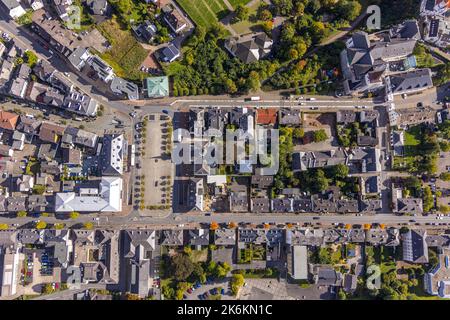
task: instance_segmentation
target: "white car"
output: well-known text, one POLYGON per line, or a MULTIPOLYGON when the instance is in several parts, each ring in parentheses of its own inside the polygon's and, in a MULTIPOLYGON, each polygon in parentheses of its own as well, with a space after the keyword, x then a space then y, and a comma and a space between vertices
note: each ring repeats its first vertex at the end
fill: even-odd
POLYGON ((303 98, 305 97, 301 96, 297 99, 300 100, 305 99, 303 98))

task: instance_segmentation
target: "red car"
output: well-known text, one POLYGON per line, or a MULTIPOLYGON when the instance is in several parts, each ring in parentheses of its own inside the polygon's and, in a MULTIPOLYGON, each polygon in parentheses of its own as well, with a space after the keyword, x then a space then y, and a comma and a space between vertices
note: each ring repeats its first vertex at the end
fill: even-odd
POLYGON ((190 294, 192 293, 192 289, 190 288, 186 291, 190 294))

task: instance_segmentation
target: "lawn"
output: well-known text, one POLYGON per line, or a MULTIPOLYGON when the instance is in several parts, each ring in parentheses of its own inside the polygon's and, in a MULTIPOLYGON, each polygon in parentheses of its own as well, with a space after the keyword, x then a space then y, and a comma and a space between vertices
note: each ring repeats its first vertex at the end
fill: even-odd
POLYGON ((415 126, 406 131, 405 132, 405 154, 411 156, 416 155, 416 147, 420 144, 421 128, 420 126, 415 126))
POLYGON ((256 14, 259 6, 259 2, 255 2, 254 6, 249 7, 249 12, 250 18, 247 20, 241 21, 231 25, 232 28, 239 34, 243 34, 250 33, 255 27, 259 26, 259 24, 256 18, 256 14))
POLYGON ((113 67, 116 74, 120 77, 131 80, 140 80, 141 78, 140 66, 143 61, 148 55, 148 51, 143 48, 133 36, 130 31, 123 28, 115 16, 111 19, 107 20, 99 25, 98 26, 99 31, 105 36, 112 45, 112 49, 105 52, 101 57, 103 59, 113 67))
POLYGON ((222 18, 229 12, 227 7, 222 0, 178 0, 179 5, 183 8, 192 20, 198 25, 208 28, 218 22, 222 18))
POLYGON ((236 9, 238 5, 245 5, 251 1, 249 0, 228 0, 228 2, 232 5, 234 9, 236 9))
POLYGON ((205 249, 197 250, 192 250, 191 256, 191 260, 196 263, 197 262, 203 262, 207 261, 208 255, 208 250, 206 247, 205 249))

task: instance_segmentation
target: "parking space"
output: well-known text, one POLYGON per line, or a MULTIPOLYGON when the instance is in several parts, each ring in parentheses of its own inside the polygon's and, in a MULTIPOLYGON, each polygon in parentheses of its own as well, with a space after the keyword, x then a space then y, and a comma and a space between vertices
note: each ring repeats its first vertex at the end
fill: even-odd
MULTIPOLYGON (((150 210, 161 209, 165 210, 170 209, 172 201, 172 196, 171 187, 173 183, 172 171, 173 169, 171 158, 171 141, 172 125, 168 116, 164 115, 151 114, 147 116, 147 124, 145 128, 145 134, 142 133, 142 128, 135 136, 137 143, 139 156, 137 160, 138 176, 144 175, 144 190, 138 190, 144 197, 144 205, 146 211, 150 210)), ((136 185, 134 188, 143 188, 136 185)))
POLYGON ((229 287, 229 279, 225 279, 221 281, 212 282, 208 282, 202 285, 196 284, 185 293, 184 300, 210 300, 220 296, 220 300, 234 300, 235 298, 231 294, 229 287))

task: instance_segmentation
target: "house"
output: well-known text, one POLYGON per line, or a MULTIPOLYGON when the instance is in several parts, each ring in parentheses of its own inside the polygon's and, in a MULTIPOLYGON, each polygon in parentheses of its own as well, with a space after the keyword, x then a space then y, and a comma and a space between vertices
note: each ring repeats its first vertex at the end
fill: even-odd
POLYGON ((450 248, 442 248, 439 253, 438 258, 438 264, 429 272, 425 274, 424 279, 424 289, 428 294, 437 296, 448 299, 450 298, 450 273, 449 264, 450 248))
POLYGON ((290 229, 286 231, 286 244, 293 246, 297 245, 302 246, 311 246, 316 247, 320 246, 324 244, 324 233, 322 229, 317 229, 302 228, 298 229, 290 229))
POLYGON ((70 11, 70 8, 69 8, 72 3, 72 0, 52 0, 53 4, 53 6, 58 14, 60 19, 64 21, 69 21, 70 19, 69 15, 70 11))
POLYGON ((57 151, 58 151, 58 145, 53 143, 41 143, 39 146, 37 157, 39 160, 47 161, 51 161, 55 159, 57 151))
POLYGON ((336 119, 337 123, 346 125, 349 124, 356 122, 356 118, 357 116, 356 112, 348 110, 341 110, 336 113, 336 119))
POLYGON ((119 95, 126 95, 129 100, 138 100, 139 98, 139 89, 137 85, 131 82, 130 82, 118 77, 114 77, 111 82, 110 87, 111 90, 114 94, 119 95))
MULTIPOLYGON (((210 108, 212 109, 207 109, 205 113, 205 125, 204 130, 216 130, 218 134, 219 133, 222 134, 224 130, 225 126, 225 122, 227 122, 227 112, 224 110, 220 108, 210 108)), ((211 134, 215 134, 214 132, 211 134)))
POLYGON ((269 125, 274 126, 277 122, 278 110, 275 108, 261 108, 256 110, 256 123, 260 125, 269 125))
POLYGON ((169 43, 168 45, 163 48, 160 52, 160 60, 167 63, 171 63, 177 59, 181 56, 181 52, 180 51, 173 43, 169 43))
POLYGON ((278 117, 280 126, 281 125, 286 125, 293 126, 300 125, 301 123, 301 114, 300 110, 293 109, 289 108, 280 108, 278 117))
POLYGON ((235 246, 236 244, 236 230, 234 229, 216 229, 214 232, 214 244, 218 246, 235 246))
POLYGON ((21 196, 11 196, 9 197, 8 197, 6 202, 7 204, 7 210, 8 212, 12 212, 27 211, 26 202, 27 197, 21 196))
POLYGON ((119 276, 120 258, 119 243, 120 231, 114 230, 72 230, 73 237, 72 244, 73 247, 72 252, 74 265, 80 266, 83 270, 81 282, 85 283, 92 283, 115 284, 119 284, 119 276))
POLYGON ((423 108, 416 108, 400 109, 392 110, 389 114, 389 118, 391 126, 397 126, 401 128, 405 128, 409 126, 412 126, 424 123, 427 124, 436 123, 436 114, 437 114, 436 110, 430 107, 425 107, 423 108))
POLYGON ((292 212, 293 210, 293 199, 287 198, 276 198, 271 200, 271 211, 275 213, 281 213, 292 212))
POLYGON ((82 47, 77 47, 68 57, 68 59, 72 66, 79 71, 81 71, 84 67, 91 56, 89 49, 82 47))
POLYGON ((15 130, 19 119, 19 115, 12 113, 4 111, 0 111, 0 129, 4 130, 13 131, 15 130))
POLYGON ((65 128, 57 125, 53 123, 44 121, 40 126, 39 137, 41 141, 46 142, 57 144, 60 140, 64 134, 65 128))
POLYGON ((225 41, 225 48, 235 57, 236 57, 245 63, 251 63, 259 60, 267 56, 270 52, 273 44, 273 40, 268 37, 266 33, 262 32, 261 33, 253 34, 241 37, 234 37, 230 38, 225 41))
POLYGON ((111 81, 115 76, 113 68, 104 61, 99 57, 96 55, 92 55, 87 59, 87 63, 96 73, 101 80, 107 83, 111 81))
POLYGON ((77 128, 69 126, 65 129, 64 135, 62 140, 67 143, 67 142, 71 142, 69 143, 93 149, 97 145, 98 137, 96 134, 77 128))
POLYGON ((9 81, 11 77, 11 73, 13 69, 13 64, 11 61, 7 60, 3 60, 0 70, 0 87, 4 87, 9 81))
POLYGON ((251 199, 250 208, 251 212, 256 213, 266 213, 270 212, 271 203, 269 198, 265 197, 252 197, 251 199))
POLYGON ((161 245, 172 246, 182 246, 184 243, 183 230, 181 229, 172 229, 170 230, 162 230, 161 241, 161 245))
POLYGON ((169 96, 169 80, 167 76, 164 76, 160 77, 148 77, 144 83, 144 92, 146 92, 147 97, 150 98, 160 98, 169 96))
POLYGON ((93 117, 97 115, 98 103, 93 99, 87 95, 77 91, 73 91, 68 94, 64 99, 63 103, 61 107, 66 110, 72 112, 79 114, 79 115, 93 117))
POLYGON ((361 177, 361 191, 362 195, 373 194, 377 194, 381 192, 381 181, 379 176, 369 176, 367 177, 361 177))
POLYGON ((63 148, 62 151, 63 163, 69 165, 74 165, 76 166, 81 165, 81 151, 77 149, 75 149, 63 148))
POLYGON ((9 146, 0 144, 0 156, 5 157, 13 157, 14 152, 13 149, 9 146))
POLYGON ((137 37, 148 43, 149 42, 151 42, 157 33, 157 27, 152 23, 148 20, 147 20, 142 23, 138 25, 133 25, 132 28, 137 37))
POLYGON ((229 189, 229 207, 231 212, 248 212, 249 206, 249 202, 247 190, 247 186, 243 185, 232 185, 229 189))
POLYGON ((337 272, 331 267, 318 266, 315 277, 315 282, 320 286, 340 286, 342 283, 342 276, 340 272, 337 272))
POLYGON ((86 0, 85 4, 88 7, 92 14, 97 15, 102 15, 106 14, 108 7, 108 1, 106 0, 86 0))
POLYGON ((10 94, 16 97, 23 99, 25 97, 26 89, 27 91, 28 82, 27 80, 20 78, 15 78, 11 84, 10 89, 10 94))
POLYGON ((42 195, 30 195, 27 200, 27 211, 30 212, 37 213, 42 212, 49 211, 52 209, 51 202, 51 197, 49 197, 42 195))
POLYGON ((432 74, 430 68, 425 68, 427 69, 422 69, 410 71, 389 76, 389 82, 391 86, 391 90, 393 95, 408 94, 416 92, 425 90, 433 87, 432 74))
POLYGON ((415 263, 428 263, 428 246, 426 240, 427 232, 423 229, 411 229, 402 235, 403 245, 403 260, 408 262, 415 263))
POLYGON ((25 4, 26 2, 33 10, 34 11, 44 8, 43 0, 25 0, 25 4))
POLYGON ((374 41, 369 41, 369 35, 365 32, 359 31, 354 33, 350 39, 346 42, 346 48, 340 53, 341 67, 344 78, 344 89, 347 94, 355 94, 383 88, 383 82, 384 76, 389 69, 389 62, 403 60, 412 54, 416 43, 416 39, 410 39, 385 37, 374 41))
POLYGON ((353 293, 357 288, 357 282, 358 278, 356 275, 350 274, 345 274, 344 277, 343 284, 343 288, 345 292, 349 293, 353 293))
POLYGON ((267 239, 266 234, 264 229, 240 229, 242 228, 238 229, 238 244, 240 248, 244 247, 246 243, 247 244, 262 244, 267 242, 267 239))
POLYGON ((393 131, 392 135, 391 144, 392 142, 393 151, 395 156, 402 156, 404 155, 405 143, 404 131, 393 131))
POLYGON ((423 213, 423 200, 420 198, 404 198, 402 189, 398 188, 393 188, 392 193, 393 211, 395 212, 404 213, 419 214, 423 213))
POLYGON ((189 181, 189 193, 188 197, 189 211, 203 211, 204 209, 204 197, 205 193, 204 182, 203 178, 191 178, 189 181))
POLYGON ((208 246, 209 244, 209 229, 191 229, 187 231, 187 235, 188 243, 189 245, 199 247, 204 246, 208 246))
POLYGON ((0 298, 7 298, 16 295, 20 269, 20 265, 19 261, 20 256, 18 244, 15 238, 15 232, 10 230, 2 230, 0 233, 0 298))
POLYGON ((346 150, 342 149, 337 149, 333 150, 320 152, 299 152, 293 153, 293 160, 292 164, 294 172, 300 171, 304 171, 311 168, 320 168, 325 167, 334 166, 338 164, 348 164, 348 154, 346 150))
POLYGON ((251 184, 252 188, 257 189, 263 190, 268 188, 272 185, 274 180, 273 176, 253 175, 252 174, 251 180, 251 184))
POLYGON ((313 211, 312 208, 312 202, 310 198, 294 198, 292 202, 292 204, 293 212, 297 213, 302 212, 306 212, 308 213, 313 211))
POLYGON ((179 33, 187 27, 187 23, 183 16, 179 13, 177 9, 173 9, 172 11, 163 13, 163 19, 173 32, 178 33, 179 33))
POLYGON ((139 295, 141 298, 148 297, 151 288, 150 283, 150 279, 155 275, 154 272, 154 258, 157 254, 156 253, 159 248, 157 244, 157 236, 155 230, 144 230, 141 229, 137 230, 124 230, 122 254, 125 260, 125 264, 124 266, 126 278, 126 288, 128 292, 139 295))
POLYGON ((34 186, 34 176, 28 175, 21 175, 16 181, 16 186, 18 191, 23 192, 30 192, 30 190, 32 190, 34 186))
POLYGON ((1 11, 7 13, 11 18, 16 19, 27 13, 17 0, 0 0, 0 8, 3 10, 1 11))
POLYGON ((55 198, 55 212, 70 212, 74 211, 83 212, 120 212, 122 209, 122 179, 118 177, 102 177, 97 188, 84 188, 80 187, 77 193, 73 192, 60 193, 56 193, 55 198))
POLYGON ((101 151, 101 167, 102 175, 113 176, 118 176, 123 174, 123 169, 124 153, 126 149, 125 142, 123 134, 106 134, 103 139, 103 143, 101 151))

